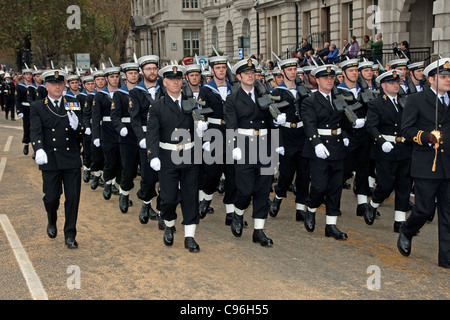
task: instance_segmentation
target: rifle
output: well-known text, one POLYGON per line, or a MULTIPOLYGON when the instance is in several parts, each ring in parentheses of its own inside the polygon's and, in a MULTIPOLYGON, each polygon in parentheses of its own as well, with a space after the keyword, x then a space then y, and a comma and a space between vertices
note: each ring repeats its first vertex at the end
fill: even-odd
POLYGON ((360 75, 358 77, 358 82, 361 88, 361 90, 360 94, 362 102, 366 104, 375 99, 376 99, 376 95, 374 91, 373 91, 369 88, 367 83, 360 73, 360 75))
POLYGON ((355 104, 350 105, 346 102, 350 102, 353 101, 353 97, 345 97, 343 94, 339 93, 338 89, 335 85, 332 90, 334 98, 333 102, 335 107, 338 111, 344 112, 346 116, 353 125, 356 125, 356 121, 358 118, 354 111, 362 107, 362 104, 358 102, 353 103, 355 104))
POLYGON ((269 111, 274 119, 277 119, 278 116, 281 115, 280 109, 289 106, 289 103, 285 101, 279 102, 282 98, 278 96, 272 96, 267 89, 259 80, 255 80, 255 84, 254 85, 257 96, 257 100, 258 104, 262 110, 269 110, 269 111))
POLYGON ((185 113, 192 113, 193 121, 205 121, 204 114, 214 113, 211 108, 204 108, 207 102, 195 99, 192 91, 189 85, 186 80, 183 80, 182 91, 184 94, 182 101, 182 108, 185 113))

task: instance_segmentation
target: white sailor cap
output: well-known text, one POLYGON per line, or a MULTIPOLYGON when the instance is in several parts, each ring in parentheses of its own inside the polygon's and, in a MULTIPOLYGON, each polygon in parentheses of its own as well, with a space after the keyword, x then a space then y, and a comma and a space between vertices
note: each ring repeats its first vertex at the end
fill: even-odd
POLYGON ((279 61, 279 65, 281 69, 284 69, 290 67, 298 67, 298 59, 296 58, 290 58, 292 59, 288 59, 279 61))
POLYGON ((209 64, 211 67, 215 65, 223 64, 227 64, 228 62, 228 57, 226 56, 214 56, 209 58, 209 64))
POLYGON ((202 73, 203 76, 206 77, 213 77, 213 74, 208 70, 204 70, 202 73))
POLYGON ((81 78, 82 83, 85 83, 94 81, 94 76, 90 75, 91 76, 86 76, 81 78))
POLYGON ((96 70, 98 71, 94 71, 92 74, 92 75, 94 78, 94 79, 98 77, 105 77, 105 72, 102 70, 96 70))
POLYGON ((44 82, 49 83, 64 83, 68 75, 64 72, 60 70, 47 70, 49 71, 45 71, 41 76, 41 78, 44 82))
POLYGON ((177 65, 168 65, 161 69, 158 74, 159 74, 160 77, 165 78, 173 79, 174 78, 182 78, 185 72, 185 68, 181 66, 177 65))
POLYGON ((144 56, 138 59, 138 63, 141 68, 145 65, 148 64, 152 63, 158 65, 159 63, 159 57, 155 55, 146 55, 148 56, 144 56))
POLYGON ((304 67, 303 68, 304 74, 310 74, 312 71, 313 70, 318 67, 312 66, 306 66, 304 67))
POLYGON ((411 71, 417 70, 420 69, 424 69, 425 67, 425 63, 426 62, 423 61, 414 63, 408 65, 407 68, 411 71))
POLYGON ((30 68, 24 68, 26 69, 22 69, 22 74, 31 73, 32 74, 34 70, 30 68))
POLYGON ((443 74, 447 75, 450 74, 450 58, 444 58, 434 62, 427 66, 424 70, 424 77, 428 77, 436 75, 438 70, 438 65, 439 67, 439 74, 443 74))
POLYGON ((391 68, 403 67, 407 67, 409 61, 407 60, 409 59, 397 59, 389 62, 389 63, 391 66, 391 68))
POLYGON ((72 75, 68 75, 67 78, 67 82, 73 81, 76 80, 80 80, 80 77, 76 74, 72 75))
POLYGON ((386 72, 385 72, 376 78, 376 82, 379 83, 392 82, 396 82, 400 81, 400 77, 404 74, 399 70, 391 70, 386 72))
POLYGON ((372 70, 375 70, 373 71, 378 70, 380 69, 380 65, 378 64, 373 64, 372 66, 372 70))
POLYGON ((33 73, 32 71, 33 76, 36 75, 40 75, 45 71, 41 70, 33 70, 33 73))
POLYGON ((281 71, 281 69, 273 69, 272 71, 272 75, 275 76, 282 76, 281 71))
POLYGON ((235 64, 232 68, 232 73, 236 75, 237 74, 239 74, 243 72, 251 71, 251 70, 255 71, 256 69, 257 61, 254 59, 249 58, 249 59, 242 60, 235 64))
POLYGON ((185 66, 185 74, 188 74, 192 72, 202 73, 201 66, 197 64, 191 64, 193 65, 189 65, 185 66))
POLYGON ((139 64, 137 63, 125 63, 119 66, 121 67, 122 72, 133 71, 131 70, 138 71, 139 71, 139 64))
POLYGON ((327 64, 329 65, 323 65, 318 67, 311 71, 311 75, 312 75, 316 77, 335 76, 338 69, 338 67, 332 64, 327 64))
POLYGON ((106 77, 112 75, 120 75, 121 69, 120 67, 108 67, 110 68, 106 68, 104 71, 106 77))
POLYGON ((258 73, 262 73, 263 72, 263 68, 258 64, 255 69, 255 72, 258 73))
POLYGON ((266 81, 272 81, 273 79, 273 74, 272 73, 268 73, 266 76, 266 81))
POLYGON ((362 61, 364 62, 360 62, 358 66, 358 70, 360 70, 368 68, 372 69, 374 64, 373 62, 369 61, 362 61))
POLYGON ((297 67, 297 74, 304 74, 304 72, 303 68, 299 67, 297 67))
POLYGON ((340 63, 339 65, 342 70, 345 70, 352 67, 357 67, 358 69, 359 63, 359 59, 348 59, 350 60, 346 60, 340 63))

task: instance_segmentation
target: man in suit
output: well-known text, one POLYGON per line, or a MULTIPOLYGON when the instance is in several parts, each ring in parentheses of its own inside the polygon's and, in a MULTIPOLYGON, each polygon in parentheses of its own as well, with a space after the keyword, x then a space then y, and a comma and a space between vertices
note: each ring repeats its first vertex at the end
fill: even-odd
MULTIPOLYGON (((139 148, 139 157, 141 173, 140 189, 137 193, 137 197, 143 202, 139 214, 139 220, 141 224, 147 224, 149 220, 158 220, 158 226, 161 231, 165 229, 164 223, 160 216, 152 207, 152 202, 155 197, 159 203, 159 198, 155 188, 158 181, 158 174, 149 165, 149 161, 147 155, 147 146, 146 141, 148 109, 164 96, 164 89, 163 85, 158 79, 158 73, 159 57, 154 55, 139 57, 138 61, 143 77, 142 81, 133 88, 129 93, 129 110, 131 126, 136 137, 139 148)), ((158 202, 155 207, 160 210, 158 202)))
POLYGON ((68 248, 78 248, 75 238, 77 233, 76 226, 80 196, 81 184, 81 167, 80 150, 76 139, 83 133, 84 128, 80 122, 81 108, 78 101, 70 97, 63 97, 64 83, 67 76, 63 71, 51 70, 43 73, 42 77, 46 82, 46 88, 49 96, 43 100, 36 101, 31 106, 31 142, 36 154, 35 159, 42 173, 44 197, 43 199, 48 218, 47 233, 50 238, 55 238, 57 234, 57 212, 60 202, 60 197, 64 188, 65 204, 65 223, 64 227, 65 241, 68 248))
POLYGON ((409 196, 411 191, 412 181, 410 175, 411 143, 405 140, 401 135, 401 121, 403 113, 403 106, 398 104, 398 94, 400 83, 401 71, 394 70, 384 73, 375 80, 380 83, 384 93, 385 94, 370 102, 367 115, 367 129, 373 141, 371 153, 371 157, 375 162, 377 177, 377 184, 369 204, 369 209, 365 212, 364 217, 365 222, 369 225, 373 224, 376 217, 377 208, 388 198, 394 190, 395 194, 394 232, 399 232, 400 225, 406 220, 406 212, 409 211, 409 196))
POLYGON ((413 147, 411 167, 411 175, 414 180, 415 204, 409 217, 401 227, 397 243, 397 247, 402 255, 409 256, 411 252, 412 238, 427 221, 437 206, 439 241, 438 266, 445 268, 450 268, 450 156, 447 139, 450 135, 450 99, 449 95, 450 89, 450 58, 445 58, 432 63, 424 70, 424 74, 431 87, 413 95, 407 100, 402 120, 402 134, 409 141, 413 143, 413 147))
MULTIPOLYGON (((244 212, 252 201, 253 209, 252 216, 254 220, 253 242, 258 243, 263 246, 273 246, 273 241, 263 233, 269 209, 268 200, 273 179, 273 173, 264 172, 271 166, 262 161, 260 151, 263 143, 271 146, 271 129, 274 129, 274 121, 279 125, 285 122, 286 114, 283 121, 280 119, 274 120, 268 109, 264 111, 258 103, 255 87, 255 68, 257 63, 255 59, 241 60, 231 69, 240 82, 240 88, 234 92, 227 98, 224 109, 224 113, 227 130, 237 131, 237 139, 227 138, 227 144, 232 153, 232 158, 237 161, 235 165, 235 175, 237 192, 234 204, 235 209, 231 225, 231 230, 234 236, 241 237, 244 224, 244 212), (245 142, 243 147, 241 142, 245 142)), ((284 148, 278 147, 277 152, 284 154, 284 148)))
POLYGON ((333 101, 332 91, 335 81, 335 74, 337 67, 333 65, 325 65, 311 71, 313 75, 317 80, 318 90, 302 102, 301 110, 307 142, 302 155, 310 160, 311 183, 309 196, 306 200, 307 209, 304 221, 305 227, 308 232, 313 232, 315 228, 315 214, 317 209, 323 202, 325 197, 326 213, 326 219, 325 236, 334 238, 338 240, 344 240, 348 238, 347 234, 339 230, 336 225, 338 216, 341 216, 340 205, 343 184, 344 164, 348 142, 345 131, 342 130, 342 123, 345 119, 343 113, 335 108, 333 101))
POLYGON ((194 130, 194 118, 183 109, 183 96, 181 90, 183 76, 185 71, 183 67, 176 65, 169 65, 160 70, 159 74, 167 91, 166 95, 157 101, 149 108, 146 139, 147 143, 147 153, 151 168, 158 172, 160 189, 160 202, 161 216, 165 224, 165 229, 163 237, 163 241, 166 246, 172 246, 174 242, 174 235, 175 221, 177 217, 176 206, 181 202, 185 239, 184 243, 189 252, 200 252, 200 247, 194 239, 197 225, 199 221, 198 202, 198 165, 194 163, 194 131, 201 137, 207 128, 206 122, 199 121, 198 126, 194 130), (174 160, 183 160, 178 163, 174 160))

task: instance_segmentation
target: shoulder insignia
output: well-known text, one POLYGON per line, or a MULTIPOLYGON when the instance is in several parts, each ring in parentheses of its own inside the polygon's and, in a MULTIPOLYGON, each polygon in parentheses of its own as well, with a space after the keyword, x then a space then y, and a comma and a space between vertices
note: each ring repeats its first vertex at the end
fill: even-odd
POLYGON ((111 110, 114 110, 115 108, 115 104, 113 101, 111 105, 111 110))

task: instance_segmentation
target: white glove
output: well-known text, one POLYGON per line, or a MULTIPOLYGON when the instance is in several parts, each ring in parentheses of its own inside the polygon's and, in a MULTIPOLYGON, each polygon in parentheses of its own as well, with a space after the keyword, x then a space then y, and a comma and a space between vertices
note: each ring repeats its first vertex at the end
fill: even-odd
POLYGON ((283 113, 279 115, 278 114, 277 119, 274 119, 274 122, 277 126, 280 125, 284 124, 286 121, 286 115, 287 114, 283 113))
POLYGON ((141 141, 139 143, 140 148, 145 149, 146 149, 146 139, 144 138, 145 139, 141 139, 141 141))
POLYGON ((317 157, 322 159, 326 159, 330 154, 326 147, 323 144, 319 144, 315 146, 315 152, 317 157))
POLYGON ((344 138, 343 141, 344 144, 347 148, 349 144, 349 139, 348 138, 344 138))
POLYGON ((356 120, 356 124, 353 127, 353 128, 358 129, 364 127, 366 120, 363 118, 359 118, 356 120))
POLYGON ((35 160, 38 165, 43 165, 48 163, 48 158, 46 152, 42 149, 40 149, 36 151, 35 156, 35 160))
POLYGON ((100 147, 100 139, 98 138, 94 140, 93 143, 97 148, 100 147))
POLYGON ((154 158, 150 161, 150 165, 151 167, 154 171, 160 171, 161 167, 161 163, 159 158, 154 158))
POLYGON ((390 142, 385 142, 384 144, 383 142, 382 149, 385 153, 389 153, 394 147, 393 146, 390 142))
POLYGON ((204 143, 202 147, 204 150, 210 152, 210 142, 208 141, 204 143))
POLYGON ((202 138, 204 136, 204 132, 208 129, 208 125, 207 123, 203 121, 199 121, 196 130, 198 137, 202 138))
POLYGON ((235 148, 234 150, 233 148, 232 155, 233 159, 237 161, 242 159, 242 152, 240 148, 235 148))
POLYGON ((120 136, 125 137, 128 135, 128 129, 125 127, 121 129, 120 132, 120 136))
POLYGON ((23 113, 18 113, 18 117, 21 118, 23 118, 23 113))
POLYGON ((284 147, 279 147, 274 150, 279 154, 284 156, 285 152, 285 151, 284 147))
POLYGON ((85 134, 89 136, 91 135, 91 129, 90 128, 86 128, 85 130, 85 134))
POLYGON ((77 129, 79 122, 79 120, 76 114, 72 112, 68 111, 67 110, 67 114, 69 121, 69 123, 72 129, 75 130, 77 129))

